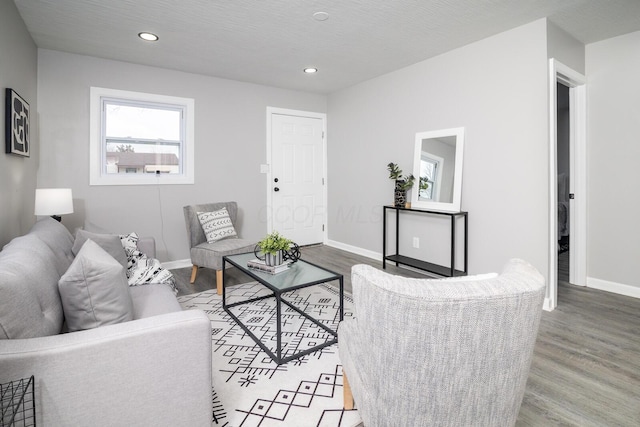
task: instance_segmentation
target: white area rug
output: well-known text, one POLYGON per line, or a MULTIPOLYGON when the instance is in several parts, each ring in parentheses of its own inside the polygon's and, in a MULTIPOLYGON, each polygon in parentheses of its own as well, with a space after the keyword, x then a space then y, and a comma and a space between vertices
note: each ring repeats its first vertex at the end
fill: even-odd
MULTIPOLYGON (((282 365, 277 365, 228 315, 222 308, 222 299, 214 289, 200 293, 177 298, 184 309, 200 309, 207 313, 212 323, 213 409, 213 425, 229 427, 279 426, 306 427, 353 427, 361 422, 356 410, 343 411, 342 367, 338 356, 337 343, 282 365)), ((318 285, 287 293, 284 298, 335 331, 338 323, 338 291, 328 285, 318 285)), ((282 303, 283 345, 283 356, 334 338, 282 303)), ((271 298, 232 308, 232 312, 244 322, 254 334, 261 337, 271 350, 275 351, 275 300, 271 298)), ((227 303, 269 294, 267 289, 255 282, 227 288, 227 303)), ((352 301, 350 296, 344 295, 344 318, 352 317, 352 301)))

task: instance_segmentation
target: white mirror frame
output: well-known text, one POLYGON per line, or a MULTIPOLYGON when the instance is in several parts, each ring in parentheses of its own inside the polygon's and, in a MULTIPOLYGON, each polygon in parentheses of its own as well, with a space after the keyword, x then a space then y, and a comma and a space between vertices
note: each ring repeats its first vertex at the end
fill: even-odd
POLYGON ((414 157, 414 165, 413 174, 416 178, 416 182, 412 188, 411 193, 411 204, 412 208, 440 211, 453 212, 459 212, 461 204, 462 177, 464 138, 464 127, 416 133, 414 157), (452 202, 439 202, 419 200, 419 182, 421 161, 422 145, 423 140, 435 138, 449 137, 456 136, 456 148, 454 164, 454 172, 453 193, 452 202))

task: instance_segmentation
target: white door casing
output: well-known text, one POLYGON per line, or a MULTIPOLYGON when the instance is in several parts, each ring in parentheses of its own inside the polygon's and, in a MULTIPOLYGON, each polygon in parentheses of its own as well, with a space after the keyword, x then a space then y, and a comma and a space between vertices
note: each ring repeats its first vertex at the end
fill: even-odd
POLYGON ((326 239, 326 179, 326 142, 325 138, 326 118, 325 114, 272 108, 267 108, 267 160, 270 165, 267 177, 267 214, 268 232, 277 231, 300 245, 323 243, 326 239))
POLYGON ((557 306, 557 232, 558 228, 557 213, 557 125, 556 121, 557 103, 557 82, 561 83, 570 88, 570 193, 575 194, 575 199, 570 199, 570 225, 570 283, 577 285, 586 286, 586 237, 587 233, 586 214, 586 182, 587 178, 586 163, 586 77, 552 58, 549 62, 549 161, 550 178, 549 197, 549 273, 547 278, 548 292, 543 309, 551 311, 557 306))

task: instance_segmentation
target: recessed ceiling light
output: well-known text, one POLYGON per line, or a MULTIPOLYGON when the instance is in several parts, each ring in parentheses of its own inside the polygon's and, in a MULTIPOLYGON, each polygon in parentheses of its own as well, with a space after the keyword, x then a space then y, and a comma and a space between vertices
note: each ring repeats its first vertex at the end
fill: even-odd
POLYGON ((158 36, 152 33, 146 32, 142 32, 137 35, 140 37, 140 38, 146 41, 156 41, 160 38, 158 36))
POLYGON ((305 73, 310 74, 316 73, 318 70, 317 68, 311 67, 307 67, 309 68, 305 68, 304 71, 305 73))
POLYGON ((329 18, 329 14, 326 12, 317 12, 313 14, 313 18, 318 21, 324 21, 328 19, 329 18))

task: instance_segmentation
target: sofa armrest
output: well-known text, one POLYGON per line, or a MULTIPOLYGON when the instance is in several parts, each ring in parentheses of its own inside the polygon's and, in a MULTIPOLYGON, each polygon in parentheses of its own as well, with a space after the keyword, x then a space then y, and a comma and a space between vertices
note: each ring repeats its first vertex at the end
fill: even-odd
POLYGON ((0 383, 35 375, 36 411, 38 421, 45 425, 63 425, 210 426, 212 413, 211 346, 211 325, 205 313, 197 310, 187 310, 137 320, 90 330, 39 338, 0 341, 0 383))

